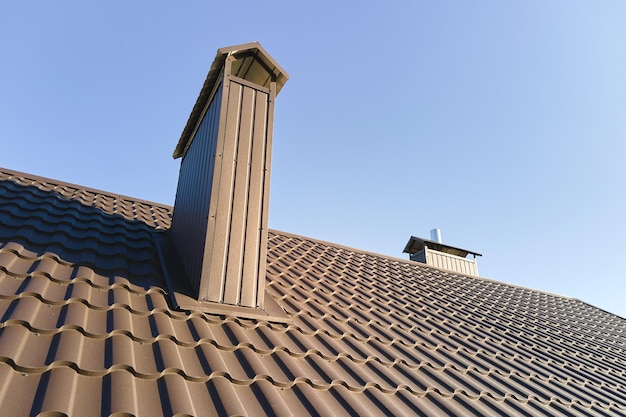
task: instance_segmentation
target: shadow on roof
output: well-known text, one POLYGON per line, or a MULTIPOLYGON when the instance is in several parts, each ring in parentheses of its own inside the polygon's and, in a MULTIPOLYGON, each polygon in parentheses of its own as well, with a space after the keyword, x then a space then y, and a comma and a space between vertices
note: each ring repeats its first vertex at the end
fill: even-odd
MULTIPOLYGON (((69 199, 51 191, 45 191, 33 186, 20 184, 11 180, 0 180, 0 254, 16 258, 7 262, 24 264, 19 273, 28 274, 41 268, 42 263, 56 262, 55 271, 60 267, 71 271, 66 279, 74 279, 80 273, 96 274, 88 279, 110 286, 122 277, 136 285, 146 288, 153 285, 163 286, 163 279, 157 251, 155 247, 154 236, 160 232, 140 221, 130 220, 121 215, 109 214, 96 207, 86 205, 75 199, 69 199)), ((16 270, 14 264, 11 269, 16 270)))

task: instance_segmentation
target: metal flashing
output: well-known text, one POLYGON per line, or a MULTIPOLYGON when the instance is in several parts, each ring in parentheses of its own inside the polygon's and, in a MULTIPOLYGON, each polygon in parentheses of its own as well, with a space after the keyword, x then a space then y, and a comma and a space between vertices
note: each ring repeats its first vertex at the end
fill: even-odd
POLYGON ((263 309, 254 309, 202 300, 198 300, 191 288, 185 284, 188 280, 180 277, 186 273, 178 257, 177 252, 171 240, 165 232, 154 233, 153 238, 161 266, 164 282, 171 305, 176 311, 199 312, 204 312, 208 314, 227 317, 252 319, 278 323, 291 323, 292 319, 269 294, 265 291, 264 297, 265 301, 263 309))

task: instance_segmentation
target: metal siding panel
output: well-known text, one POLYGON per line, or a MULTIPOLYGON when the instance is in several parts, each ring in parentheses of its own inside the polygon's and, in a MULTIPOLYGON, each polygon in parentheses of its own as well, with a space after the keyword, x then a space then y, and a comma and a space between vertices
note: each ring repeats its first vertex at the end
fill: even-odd
POLYGON ((261 265, 265 265, 265 253, 260 250, 263 244, 267 245, 266 239, 262 238, 263 234, 268 234, 263 225, 264 214, 267 210, 267 205, 265 197, 269 192, 266 180, 268 176, 267 149, 271 144, 271 138, 268 134, 267 122, 269 107, 268 103, 269 97, 267 93, 257 92, 255 99, 255 115, 253 121, 252 138, 252 149, 249 178, 250 180, 247 213, 248 219, 246 226, 246 239, 244 251, 242 286, 244 290, 241 295, 241 304, 246 305, 258 305, 260 298, 259 294, 260 280, 265 278, 260 269, 261 265))
POLYGON ((207 301, 252 307, 263 307, 267 235, 267 208, 269 197, 269 171, 271 144, 272 92, 251 87, 248 83, 241 84, 234 78, 226 77, 218 98, 214 98, 181 164, 181 173, 172 233, 182 260, 195 287, 199 289, 199 298, 207 301))
POLYGON ((475 261, 440 252, 431 249, 426 251, 425 264, 448 270, 464 274, 477 276, 478 274, 476 263, 475 261))
POLYGON ((209 274, 207 293, 203 295, 208 301, 223 302, 225 269, 228 258, 228 248, 231 229, 234 178, 236 165, 235 164, 237 144, 239 111, 242 90, 241 86, 229 81, 228 85, 226 110, 224 124, 223 148, 221 154, 221 163, 217 170, 219 177, 217 181, 217 195, 211 208, 212 212, 209 221, 209 229, 207 235, 207 240, 213 243, 209 253, 205 260, 208 264, 209 274))
POLYGON ((246 229, 247 211, 250 180, 250 164, 252 143, 254 108, 256 91, 248 87, 243 87, 239 105, 237 143, 235 159, 235 171, 233 187, 233 198, 231 222, 231 232, 229 238, 224 295, 224 303, 237 305, 240 301, 242 286, 241 282, 243 269, 244 247, 247 236, 245 235, 246 229))
POLYGON ((206 234, 207 216, 211 192, 215 159, 215 151, 222 95, 223 90, 220 85, 210 104, 195 135, 187 153, 181 163, 179 179, 171 229, 172 237, 176 244, 181 260, 185 266, 186 272, 195 288, 198 288, 201 279, 202 263, 206 234))
POLYGON ((445 265, 444 265, 440 255, 434 252, 432 254, 435 267, 436 266, 441 267, 445 267, 445 265))
POLYGON ((274 106, 276 96, 281 87, 279 77, 270 83, 270 89, 267 101, 265 158, 264 181, 262 201, 263 207, 261 218, 259 245, 258 258, 259 262, 257 280, 257 304, 259 308, 265 308, 265 287, 268 247, 269 202, 270 192, 270 181, 272 157, 272 146, 274 115, 274 106))

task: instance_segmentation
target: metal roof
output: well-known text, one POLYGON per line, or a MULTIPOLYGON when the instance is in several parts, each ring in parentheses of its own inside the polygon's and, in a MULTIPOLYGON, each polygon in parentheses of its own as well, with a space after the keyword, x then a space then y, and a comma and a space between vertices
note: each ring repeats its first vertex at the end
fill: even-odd
POLYGON ((252 42, 218 49, 201 91, 173 154, 174 158, 183 157, 193 137, 194 132, 211 97, 225 61, 228 56, 236 56, 232 69, 232 75, 251 81, 268 88, 273 77, 276 81, 276 96, 280 91, 289 77, 285 70, 268 54, 258 42, 252 42))
POLYGON ((171 303, 153 238, 166 236, 169 207, 6 170, 0 168, 0 408, 4 415, 157 416, 186 415, 332 415, 361 416, 394 415, 509 415, 626 416, 626 320, 580 301, 485 279, 446 272, 428 266, 277 231, 269 232, 266 291, 290 319, 282 323, 174 308, 171 303))
POLYGON ((410 254, 418 252, 424 249, 425 246, 432 249, 443 252, 449 253, 461 257, 465 257, 469 254, 476 256, 483 256, 480 253, 456 247, 431 240, 413 236, 411 236, 404 249, 402 253, 408 253, 410 254))

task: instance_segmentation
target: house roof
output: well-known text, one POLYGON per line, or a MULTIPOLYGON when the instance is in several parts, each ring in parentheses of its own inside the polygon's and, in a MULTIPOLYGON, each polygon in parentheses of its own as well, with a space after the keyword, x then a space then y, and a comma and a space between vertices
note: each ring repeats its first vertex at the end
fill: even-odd
POLYGON ((414 262, 388 257, 277 231, 269 231, 266 290, 290 319, 280 323, 172 307, 156 241, 167 237, 171 207, 7 170, 0 168, 0 408, 5 415, 131 415, 135 416, 186 415, 546 415, 617 416, 626 414, 626 320, 577 300, 485 279, 452 273, 414 262))

